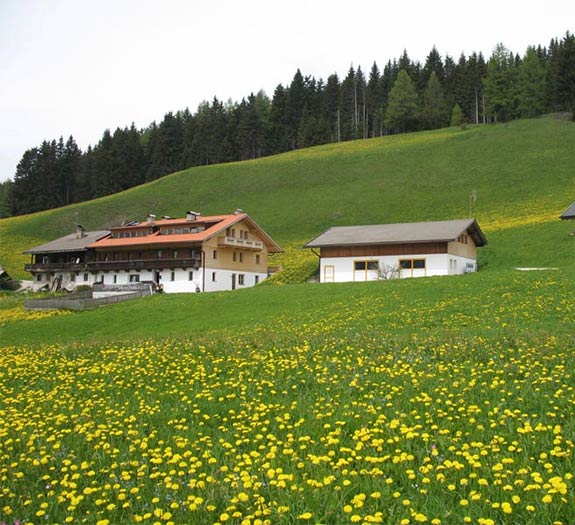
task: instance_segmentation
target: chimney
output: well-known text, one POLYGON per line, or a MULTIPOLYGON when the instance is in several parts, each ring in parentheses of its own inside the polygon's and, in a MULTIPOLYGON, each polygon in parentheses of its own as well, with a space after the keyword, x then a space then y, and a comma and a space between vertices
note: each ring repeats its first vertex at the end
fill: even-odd
POLYGON ((187 211, 186 214, 186 220, 188 221, 192 221, 196 220, 199 215, 200 217, 200 213, 199 212, 191 211, 187 211))
POLYGON ((76 238, 79 239, 83 238, 86 236, 85 229, 82 225, 78 224, 77 223, 76 230, 76 238))
POLYGON ((148 214, 147 218, 147 222, 149 225, 154 224, 154 223, 156 216, 153 214, 148 214))

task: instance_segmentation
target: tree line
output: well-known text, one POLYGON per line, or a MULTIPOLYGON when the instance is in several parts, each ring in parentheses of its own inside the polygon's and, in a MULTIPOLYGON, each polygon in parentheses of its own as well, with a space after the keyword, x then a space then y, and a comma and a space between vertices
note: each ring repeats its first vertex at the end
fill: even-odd
POLYGON ((73 138, 47 141, 24 152, 13 179, 0 184, 0 217, 35 212, 108 195, 189 167, 256 158, 309 146, 468 123, 474 124, 503 122, 518 118, 533 117, 547 112, 568 111, 575 115, 575 36, 567 32, 563 38, 552 40, 548 47, 531 47, 521 56, 498 44, 487 62, 481 54, 461 55, 457 61, 448 55, 443 58, 434 46, 423 63, 411 60, 406 51, 399 58, 388 62, 381 71, 375 61, 367 75, 360 67, 351 67, 343 79, 334 73, 325 80, 303 75, 298 68, 289 86, 277 85, 271 99, 262 91, 236 102, 215 99, 200 104, 195 113, 185 110, 166 114, 162 121, 140 130, 134 126, 105 131, 97 144, 82 152, 73 138))

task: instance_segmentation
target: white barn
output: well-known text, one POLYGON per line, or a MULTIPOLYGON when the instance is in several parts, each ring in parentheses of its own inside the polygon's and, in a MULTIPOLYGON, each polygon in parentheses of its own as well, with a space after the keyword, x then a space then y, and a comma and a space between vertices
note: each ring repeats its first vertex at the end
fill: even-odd
POLYGON ((488 242, 474 218, 457 220, 376 225, 332 227, 305 245, 306 248, 319 249, 319 253, 314 251, 320 258, 320 282, 343 282, 385 279, 463 274, 477 271, 477 247, 483 246, 488 242))

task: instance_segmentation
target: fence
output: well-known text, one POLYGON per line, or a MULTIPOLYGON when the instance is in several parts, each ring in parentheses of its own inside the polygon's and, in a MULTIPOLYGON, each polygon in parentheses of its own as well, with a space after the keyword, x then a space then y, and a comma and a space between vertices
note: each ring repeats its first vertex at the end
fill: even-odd
POLYGON ((67 296, 56 298, 28 299, 24 303, 24 307, 29 310, 45 310, 56 309, 79 310, 84 310, 135 299, 151 295, 151 288, 148 289, 108 296, 106 297, 94 298, 91 291, 73 293, 67 296))

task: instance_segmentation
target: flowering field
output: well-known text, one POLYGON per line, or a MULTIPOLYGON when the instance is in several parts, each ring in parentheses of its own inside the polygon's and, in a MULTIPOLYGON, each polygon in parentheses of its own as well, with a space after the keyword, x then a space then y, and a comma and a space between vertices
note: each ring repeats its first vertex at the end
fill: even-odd
MULTIPOLYGON (((85 523, 102 525, 119 523, 276 524, 301 523, 566 524, 575 523, 575 362, 573 328, 575 309, 570 278, 574 272, 524 277, 520 275, 503 293, 493 280, 478 297, 469 292, 469 280, 451 280, 454 297, 429 302, 449 280, 412 281, 385 288, 385 283, 356 288, 307 285, 316 301, 305 315, 294 315, 299 304, 286 304, 286 313, 262 323, 191 338, 131 340, 121 343, 73 343, 36 346, 17 345, 0 349, 0 523, 85 523), (330 302, 320 302, 322 294, 330 294, 330 302), (472 332, 457 328, 474 325, 472 332)), ((72 314, 28 323, 61 323, 82 314, 72 314)), ((276 287, 263 287, 254 294, 275 294, 276 287)))

